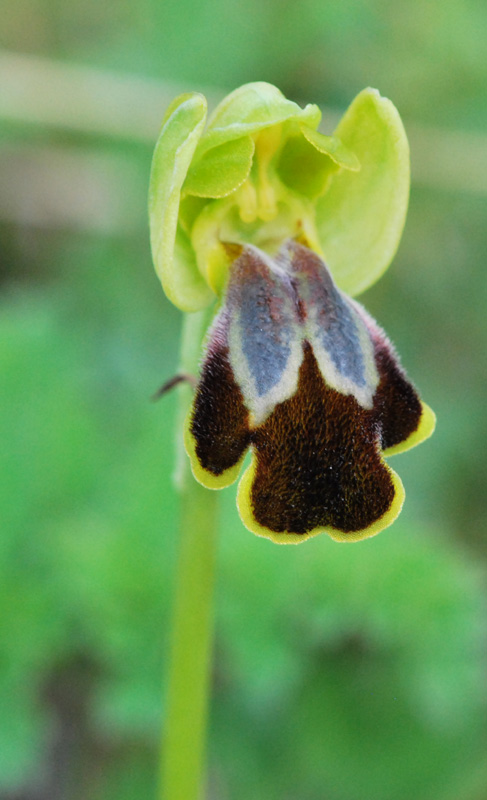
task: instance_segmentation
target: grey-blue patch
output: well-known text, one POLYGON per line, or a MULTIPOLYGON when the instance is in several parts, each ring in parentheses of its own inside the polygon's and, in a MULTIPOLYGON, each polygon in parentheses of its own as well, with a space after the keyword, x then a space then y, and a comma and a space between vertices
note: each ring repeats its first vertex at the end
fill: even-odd
POLYGON ((289 313, 290 299, 288 295, 287 276, 271 273, 263 276, 260 268, 249 280, 241 282, 239 294, 239 332, 242 344, 242 351, 247 361, 249 372, 254 380, 258 396, 262 397, 278 384, 286 367, 291 351, 291 344, 293 333, 289 313))
POLYGON ((334 284, 327 269, 323 268, 318 275, 308 276, 308 305, 315 309, 318 331, 315 335, 330 356, 338 372, 345 377, 351 379, 358 387, 366 386, 366 376, 365 363, 355 314, 334 284))

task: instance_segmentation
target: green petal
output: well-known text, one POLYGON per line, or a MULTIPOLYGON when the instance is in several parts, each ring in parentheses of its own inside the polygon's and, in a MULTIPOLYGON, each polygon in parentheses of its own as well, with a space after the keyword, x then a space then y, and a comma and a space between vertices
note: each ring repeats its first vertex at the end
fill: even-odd
POLYGON ((198 147, 196 155, 200 157, 203 153, 216 146, 229 141, 254 134, 267 127, 289 120, 314 128, 318 126, 322 114, 316 105, 308 105, 303 109, 295 103, 286 99, 280 91, 272 85, 264 82, 256 82, 243 85, 229 95, 218 105, 209 121, 208 128, 198 147))
POLYGON ((358 158, 361 165, 360 172, 341 171, 333 176, 329 188, 317 205, 317 226, 325 258, 339 287, 350 295, 355 295, 372 285, 387 268, 397 249, 405 220, 408 201, 410 177, 408 141, 399 115, 393 104, 373 89, 366 89, 355 98, 336 130, 336 135, 358 158))
POLYGON ((152 251, 155 268, 167 296, 176 306, 186 311, 195 311, 207 305, 213 297, 198 271, 194 257, 183 241, 178 243, 177 264, 173 259, 181 188, 205 124, 207 108, 206 100, 202 95, 195 93, 180 96, 168 108, 155 149, 152 163, 149 192, 149 209, 152 251))
POLYGON ((301 125, 301 132, 310 144, 320 152, 328 155, 338 166, 357 172, 360 168, 360 163, 355 153, 348 148, 338 137, 325 135, 305 125, 301 125))
POLYGON ((208 151, 190 167, 184 186, 184 191, 189 194, 207 198, 220 198, 229 194, 244 182, 250 172, 255 146, 251 137, 248 136, 226 142, 208 151))
POLYGON ((195 254, 189 238, 178 225, 174 245, 172 268, 174 275, 172 282, 173 295, 170 295, 168 289, 164 287, 168 298, 183 311, 190 312, 199 310, 209 305, 216 298, 202 276, 198 268, 195 254))
POLYGON ((207 199, 192 195, 185 195, 181 197, 178 216, 179 224, 184 231, 189 236, 191 233, 192 227, 195 221, 203 209, 210 201, 207 199))
POLYGON ((332 174, 339 169, 336 163, 326 154, 315 147, 302 134, 288 136, 282 149, 277 167, 277 172, 282 182, 292 190, 313 200, 322 195, 325 191, 329 183, 332 174))

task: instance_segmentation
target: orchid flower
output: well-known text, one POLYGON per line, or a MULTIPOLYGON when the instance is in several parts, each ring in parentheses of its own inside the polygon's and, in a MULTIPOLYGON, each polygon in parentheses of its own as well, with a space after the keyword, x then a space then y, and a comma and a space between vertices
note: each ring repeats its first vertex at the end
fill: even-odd
POLYGON ((302 109, 269 84, 260 82, 241 86, 219 104, 206 125, 207 104, 202 94, 184 94, 169 105, 154 154, 150 190, 151 243, 155 267, 168 298, 184 312, 194 312, 214 304, 214 315, 204 343, 199 380, 185 426, 184 441, 195 479, 210 489, 224 488, 238 479, 248 449, 252 458, 240 481, 236 502, 245 527, 278 543, 299 543, 323 531, 338 541, 356 541, 375 534, 392 523, 401 510, 405 493, 400 479, 384 458, 406 450, 432 435, 436 419, 408 379, 387 336, 353 296, 368 288, 387 268, 397 248, 405 221, 409 189, 409 151, 405 133, 395 106, 370 88, 357 95, 331 137, 317 131, 322 113, 314 104, 302 109))

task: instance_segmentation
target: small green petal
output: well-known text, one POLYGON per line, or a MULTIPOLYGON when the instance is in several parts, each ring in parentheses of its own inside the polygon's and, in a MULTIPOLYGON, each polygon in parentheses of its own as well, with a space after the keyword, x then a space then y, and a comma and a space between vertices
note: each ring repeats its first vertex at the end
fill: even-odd
POLYGON ((303 109, 295 103, 286 99, 276 87, 263 81, 243 85, 229 95, 218 105, 209 121, 208 128, 197 149, 196 156, 200 158, 203 153, 216 146, 229 141, 254 134, 265 128, 290 120, 315 128, 320 124, 321 112, 316 105, 308 105, 303 109))
POLYGON ((201 310, 214 301, 215 295, 207 285, 198 268, 195 254, 189 238, 178 225, 174 245, 172 266, 171 285, 174 292, 172 296, 165 290, 170 300, 183 311, 190 312, 201 310))
POLYGON ((191 195, 186 195, 181 198, 179 209, 179 224, 184 231, 189 236, 191 233, 192 227, 198 216, 206 205, 210 202, 208 199, 191 195))
POLYGON ((184 191, 189 194, 207 198, 220 198, 229 194, 244 182, 250 172, 255 146, 251 137, 247 136, 238 139, 226 142, 209 150, 197 161, 190 167, 184 186, 184 191))
POLYGON ((329 183, 332 174, 340 168, 328 155, 314 147, 303 135, 299 134, 288 136, 280 154, 277 170, 279 177, 284 184, 294 191, 313 200, 321 196, 325 191, 329 183))
POLYGON ((410 183, 409 150, 407 139, 399 114, 393 104, 373 89, 366 89, 356 97, 336 130, 336 136, 358 157, 361 167, 360 172, 341 171, 333 176, 327 193, 318 201, 316 222, 325 258, 340 288, 350 295, 358 294, 373 284, 387 268, 397 249, 406 217, 410 183))
POLYGON ((226 282, 228 273, 229 259, 226 251, 220 240, 220 232, 223 221, 229 210, 229 203, 225 198, 207 204, 196 220, 191 232, 191 243, 193 251, 196 255, 197 267, 200 275, 216 294, 220 294, 226 282))
POLYGON ((149 209, 152 251, 155 268, 167 296, 176 306, 186 311, 195 311, 209 304, 213 296, 197 269, 195 259, 189 248, 178 242, 177 253, 173 254, 175 244, 181 188, 205 124, 207 108, 206 100, 202 95, 195 93, 182 95, 171 104, 166 114, 153 156, 149 192, 149 209))
POLYGON ((339 166, 349 170, 356 171, 360 170, 360 163, 355 153, 348 148, 343 143, 338 137, 325 135, 307 126, 301 125, 301 131, 305 138, 319 151, 326 154, 339 166))

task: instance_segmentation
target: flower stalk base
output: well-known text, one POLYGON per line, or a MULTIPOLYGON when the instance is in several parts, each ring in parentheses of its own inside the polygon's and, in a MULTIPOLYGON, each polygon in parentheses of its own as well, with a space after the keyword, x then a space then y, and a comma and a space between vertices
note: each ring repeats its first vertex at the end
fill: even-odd
MULTIPOLYGON (((206 735, 212 651, 214 578, 217 531, 217 494, 207 490, 194 480, 182 452, 179 473, 177 477, 180 491, 180 548, 176 581, 166 707, 167 711, 162 753, 161 800, 196 800, 201 797, 205 776, 206 735)), ((185 372, 195 373, 201 345, 201 333, 206 323, 201 314, 187 316, 184 332, 181 365, 185 372)), ((192 391, 188 384, 180 387, 180 413, 184 417, 191 399, 192 391)))

